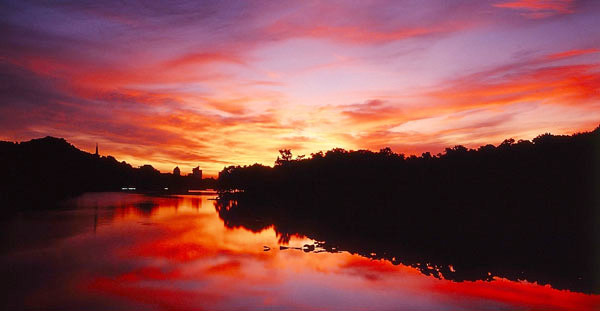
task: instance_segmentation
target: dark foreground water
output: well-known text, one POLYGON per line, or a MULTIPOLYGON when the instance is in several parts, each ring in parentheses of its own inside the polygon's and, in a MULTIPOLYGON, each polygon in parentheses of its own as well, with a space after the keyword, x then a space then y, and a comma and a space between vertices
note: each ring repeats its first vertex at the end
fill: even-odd
POLYGON ((118 193, 85 194, 71 203, 72 207, 61 210, 28 212, 5 218, 1 223, 0 268, 2 283, 2 310, 332 310, 599 310, 600 295, 591 295, 562 290, 525 281, 517 282, 495 277, 492 281, 456 282, 424 275, 414 268, 341 252, 322 252, 311 247, 317 242, 296 235, 281 249, 278 236, 271 227, 256 234, 243 228, 226 228, 216 212, 212 195, 157 197, 118 193))

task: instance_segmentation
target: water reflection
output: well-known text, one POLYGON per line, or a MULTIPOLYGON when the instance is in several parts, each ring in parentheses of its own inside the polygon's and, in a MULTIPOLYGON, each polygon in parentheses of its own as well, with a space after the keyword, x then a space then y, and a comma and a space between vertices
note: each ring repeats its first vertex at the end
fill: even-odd
POLYGON ((592 310, 600 304, 600 296, 561 291, 530 283, 509 281, 497 278, 489 282, 455 282, 424 275, 414 268, 332 250, 323 253, 322 245, 305 237, 292 234, 278 236, 273 227, 264 226, 265 220, 256 219, 254 231, 241 226, 225 225, 218 215, 210 196, 151 197, 129 194, 87 194, 72 202, 77 208, 58 211, 27 213, 3 221, 1 265, 3 280, 3 309, 60 310, 345 310, 424 310, 498 309, 592 310))

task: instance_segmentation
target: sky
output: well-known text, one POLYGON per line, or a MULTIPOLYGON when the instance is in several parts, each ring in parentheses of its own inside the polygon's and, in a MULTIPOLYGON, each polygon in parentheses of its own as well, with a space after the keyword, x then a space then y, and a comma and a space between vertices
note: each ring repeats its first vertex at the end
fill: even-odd
POLYGON ((334 148, 378 150, 386 147, 403 154, 437 153, 458 144, 471 147, 502 142, 505 138, 531 139, 542 133, 567 134, 593 129, 600 124, 600 1, 582 0, 276 1, 10 1, 0 0, 0 140, 20 141, 47 136, 63 137, 79 148, 93 153, 97 142, 101 153, 135 165, 150 164, 166 173, 178 165, 184 174, 199 165, 207 176, 216 175, 223 167, 235 164, 273 164, 279 149, 287 148, 297 156, 334 148))

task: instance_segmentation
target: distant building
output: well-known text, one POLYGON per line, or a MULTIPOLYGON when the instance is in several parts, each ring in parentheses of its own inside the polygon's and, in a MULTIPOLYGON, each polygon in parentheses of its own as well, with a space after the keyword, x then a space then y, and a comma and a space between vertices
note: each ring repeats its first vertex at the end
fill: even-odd
POLYGON ((202 171, 199 167, 198 165, 197 167, 193 168, 192 172, 192 176, 197 178, 202 179, 202 171))
POLYGON ((98 144, 99 143, 96 143, 95 154, 96 157, 99 157, 98 144))
POLYGON ((179 168, 179 167, 176 166, 173 170, 173 175, 178 176, 180 176, 181 172, 179 168))

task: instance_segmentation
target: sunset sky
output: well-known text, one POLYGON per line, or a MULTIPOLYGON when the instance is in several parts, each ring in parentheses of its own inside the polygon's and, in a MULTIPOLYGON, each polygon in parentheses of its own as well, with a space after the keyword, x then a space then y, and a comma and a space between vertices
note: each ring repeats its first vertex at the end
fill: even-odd
POLYGON ((298 155, 336 148, 377 150, 387 146, 402 154, 438 153, 445 147, 461 144, 471 147, 489 143, 497 144, 506 138, 530 139, 542 133, 565 134, 592 129, 600 124, 600 1, 551 0, 279 1, 131 1, 129 5, 121 1, 8 1, 0 0, 0 140, 20 141, 49 135, 65 138, 79 148, 92 152, 97 142, 103 155, 109 154, 135 165, 148 163, 165 172, 178 165, 185 174, 198 165, 209 175, 214 175, 228 164, 273 164, 280 148, 289 148, 298 155))

